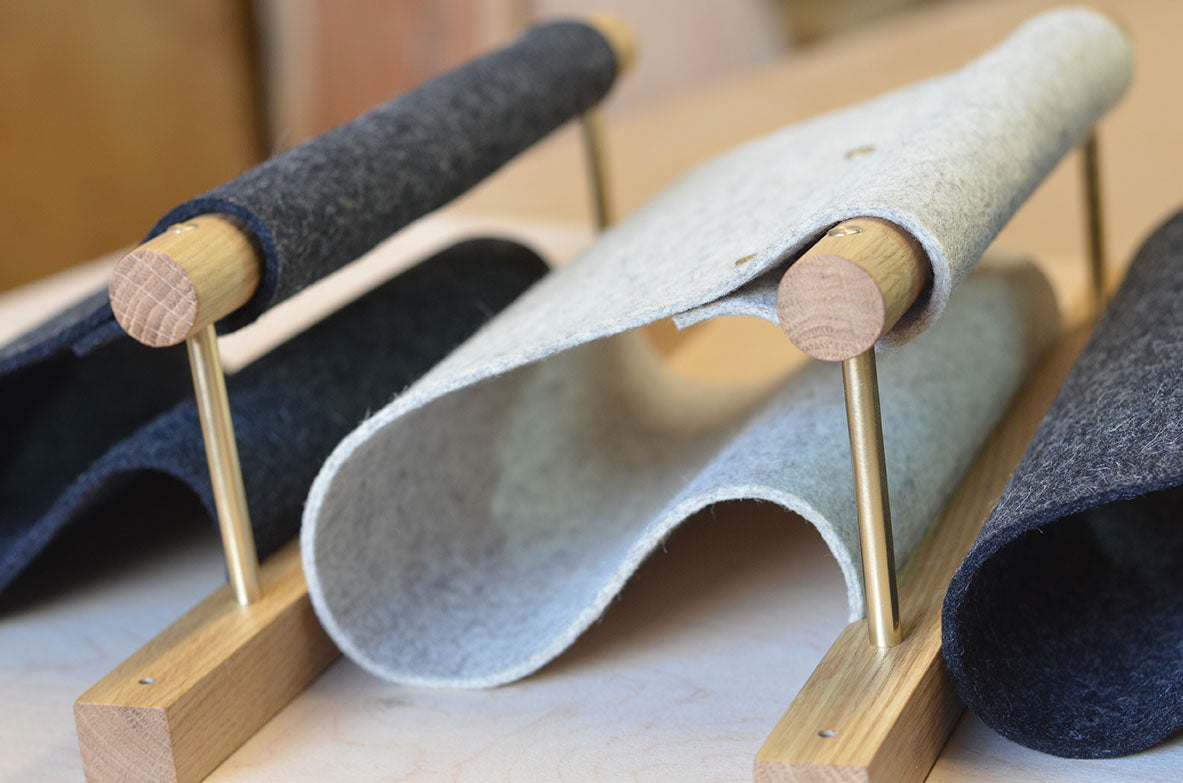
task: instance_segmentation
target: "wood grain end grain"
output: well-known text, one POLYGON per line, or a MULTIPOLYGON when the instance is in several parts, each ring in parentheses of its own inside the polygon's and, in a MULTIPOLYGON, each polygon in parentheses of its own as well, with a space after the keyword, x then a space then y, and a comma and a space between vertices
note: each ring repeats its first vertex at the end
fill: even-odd
POLYGON ((108 290, 113 312, 118 323, 133 338, 151 347, 162 347, 179 344, 192 331, 198 315, 198 298, 193 282, 183 267, 167 254, 142 246, 122 257, 114 268, 108 290))
POLYGON ((844 361, 867 351, 887 333, 916 300, 928 282, 930 267, 923 249, 907 232, 887 221, 876 218, 859 218, 846 221, 833 228, 818 242, 789 267, 779 283, 777 302, 778 320, 791 341, 810 356, 827 361, 844 361))
POLYGON ((262 279, 262 256, 250 234, 237 219, 227 215, 211 214, 199 216, 172 227, 128 253, 115 266, 108 290, 112 309, 117 321, 131 337, 151 347, 175 345, 242 306, 254 295, 262 279))

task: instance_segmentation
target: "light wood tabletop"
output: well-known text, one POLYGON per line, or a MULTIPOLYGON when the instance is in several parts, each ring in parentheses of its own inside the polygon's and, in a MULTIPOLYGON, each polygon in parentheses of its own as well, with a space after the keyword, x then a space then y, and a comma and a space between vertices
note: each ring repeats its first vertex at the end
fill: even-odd
MULTIPOLYGON (((795 516, 766 505, 736 502, 697 515, 643 566, 600 622, 556 661, 521 682, 488 691, 438 691, 384 684, 341 659, 213 773, 212 781, 749 781, 755 752, 846 622, 845 586, 816 531, 795 516)), ((100 513, 107 545, 87 544, 85 557, 64 550, 0 601, 0 781, 62 781, 82 779, 71 706, 79 694, 225 579, 216 531, 189 502, 164 521, 145 507, 114 506, 100 513)), ((1049 2, 1003 0, 938 5, 799 53, 782 63, 628 114, 608 114, 612 188, 624 214, 694 163, 756 134, 961 65, 1049 2)), ((264 319, 251 333, 225 341, 228 363, 239 366, 304 322, 452 237, 500 228, 535 242, 560 262, 589 240, 587 197, 577 134, 565 132, 518 160, 454 207, 422 223, 280 316, 264 319)), ((1100 127, 1103 191, 1111 265, 1116 275, 1151 227, 1183 203, 1183 108, 1174 85, 1180 59, 1175 32, 1183 25, 1183 3, 1127 0, 1113 9, 1131 31, 1137 54, 1136 80, 1125 100, 1100 127)), ((929 776, 929 781, 1175 781, 1183 768, 1183 736, 1131 758, 1100 761, 1063 760, 1027 750, 997 735, 967 713, 929 776)), ((1085 292, 1084 229, 1078 156, 1074 153, 1039 190, 1000 237, 1000 244, 1031 253, 1052 277, 1062 301, 1075 307, 1085 292)), ((693 327, 669 359, 680 372, 704 380, 746 384, 802 360, 775 325, 727 319, 693 327)), ((0 339, 107 275, 110 259, 0 297, 0 339)))

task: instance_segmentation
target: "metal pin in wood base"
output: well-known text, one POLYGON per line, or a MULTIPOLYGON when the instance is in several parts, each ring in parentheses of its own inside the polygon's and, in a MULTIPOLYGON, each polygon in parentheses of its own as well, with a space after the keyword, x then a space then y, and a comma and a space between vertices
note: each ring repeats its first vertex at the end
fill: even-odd
POLYGON ((237 602, 244 607, 260 598, 259 568, 233 425, 215 328, 212 324, 200 330, 186 341, 219 525, 230 582, 237 602))
POLYGON ((778 289, 778 316, 784 331, 800 349, 817 359, 842 362, 845 397, 861 549, 868 635, 872 645, 886 649, 902 641, 887 477, 874 346, 914 302, 929 279, 928 263, 922 250, 909 235, 890 222, 874 218, 858 218, 838 224, 788 269, 778 289))
MULTIPOLYGON (((852 623, 842 632, 770 734, 754 761, 754 779, 760 783, 785 780, 917 783, 927 775, 964 707, 952 690, 940 653, 940 613, 947 582, 965 555, 1083 343, 1087 329, 1066 336, 1042 364, 937 521, 900 575, 908 643, 880 649, 866 645, 860 623, 852 623)), ((897 603, 894 583, 872 575, 874 562, 892 563, 889 538, 875 540, 878 530, 890 531, 886 512, 881 525, 871 514, 880 491, 884 511, 888 509, 881 431, 875 433, 878 404, 866 396, 878 389, 867 376, 874 372, 873 344, 917 298, 925 282, 925 255, 895 227, 866 217, 840 224, 789 268, 777 294, 781 326, 797 346, 813 357, 843 362, 864 562, 869 634, 889 639, 898 614, 891 610, 876 620, 876 609, 897 603)), ((1090 295, 1095 311, 1100 312, 1107 290, 1097 139, 1095 133, 1081 146, 1090 295)))
POLYGON ((875 356, 874 348, 842 363, 843 377, 860 539, 868 633, 872 645, 883 648, 900 644, 902 638, 887 477, 875 356))

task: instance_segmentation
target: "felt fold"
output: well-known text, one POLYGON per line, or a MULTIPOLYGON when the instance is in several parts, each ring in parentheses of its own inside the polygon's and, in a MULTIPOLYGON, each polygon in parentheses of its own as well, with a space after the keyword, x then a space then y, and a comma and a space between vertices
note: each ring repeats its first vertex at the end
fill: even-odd
MULTIPOLYGON (((309 494, 301 536, 305 571, 314 606, 330 635, 349 656, 378 676, 406 683, 467 687, 497 685, 527 675, 561 652, 600 614, 646 555, 682 520, 711 503, 740 498, 768 500, 798 512, 817 527, 845 573, 851 617, 862 613, 857 530, 839 366, 815 362, 773 384, 746 390, 703 387, 671 375, 637 332, 595 342, 547 329, 540 284, 404 393, 348 436, 329 458, 309 494), (576 345, 539 362, 539 346, 565 338, 576 345)), ((881 357, 880 373, 897 557, 902 563, 937 514, 1014 393, 1056 315, 1049 287, 1039 274, 1022 269, 977 275, 958 292, 942 322, 913 343, 881 357)))
MULTIPOLYGON (((336 443, 363 418, 411 383, 546 272, 546 266, 533 252, 515 243, 491 239, 459 243, 382 285, 228 378, 229 395, 257 546, 262 557, 295 534, 305 494, 319 466, 336 443)), ((104 328, 105 291, 97 293, 0 351, 0 428, 7 437, 0 478, 0 589, 9 584, 68 523, 83 515, 88 505, 123 480, 143 472, 162 473, 180 479, 176 491, 194 491, 212 515, 214 507, 203 444, 184 349, 150 349, 122 335, 82 357, 70 349, 104 328)))
MULTIPOLYGON (((829 227, 848 217, 878 216, 903 226, 920 242, 932 264, 933 286, 885 338, 884 345, 902 345, 931 326, 995 235, 1057 162, 1120 96, 1130 78, 1131 56, 1125 36, 1108 17, 1082 8, 1043 13, 961 70, 756 139, 702 165, 614 227, 566 268, 546 278, 400 398, 369 419, 334 450, 312 487, 304 517, 302 548, 312 601, 329 632, 347 653, 376 674, 400 681, 469 686, 492 685, 525 675, 555 655, 595 618, 639 561, 673 524, 702 505, 739 496, 770 499, 799 511, 819 527, 846 574, 852 617, 863 611, 853 558, 854 529, 847 441, 836 368, 813 368, 762 399, 718 398, 667 377, 633 336, 595 342, 667 317, 691 321, 735 312, 768 318, 777 276, 829 227)), ((884 403, 898 555, 906 557, 1009 399, 1031 354, 1032 324, 1021 293, 985 280, 965 292, 962 314, 920 348, 883 362, 884 399, 912 397, 907 409, 884 403)))
POLYGON ((1183 308, 1183 214, 1177 214, 1156 230, 1135 257, 1126 278, 1069 375, 992 514, 950 584, 943 610, 943 650, 952 679, 961 697, 987 725, 1020 744, 1060 756, 1092 758, 1119 756, 1142 750, 1183 729, 1183 308))

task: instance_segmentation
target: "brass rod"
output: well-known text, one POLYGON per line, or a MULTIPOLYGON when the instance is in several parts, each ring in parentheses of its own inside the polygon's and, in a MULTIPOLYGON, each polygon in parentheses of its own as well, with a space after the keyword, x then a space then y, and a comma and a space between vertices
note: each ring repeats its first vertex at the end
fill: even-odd
POLYGON ((582 134, 586 156, 593 213, 596 228, 602 231, 614 222, 615 217, 608 191, 608 177, 606 168, 604 132, 602 120, 599 110, 594 108, 583 114, 581 120, 582 134))
POLYGON ((261 594, 259 583, 257 558, 221 360, 217 344, 215 327, 211 324, 186 340, 218 519, 230 581, 238 603, 244 606, 258 600, 261 594))
POLYGON ((1087 249, 1091 280, 1091 298, 1095 317, 1100 314, 1104 306, 1107 288, 1107 280, 1100 184, 1098 140, 1095 130, 1085 142, 1082 150, 1085 205, 1086 209, 1087 249))
POLYGON ((842 363, 845 395, 862 557, 865 600, 869 638, 873 645, 884 648, 899 644, 902 640, 888 490, 875 357, 873 348, 842 363))

